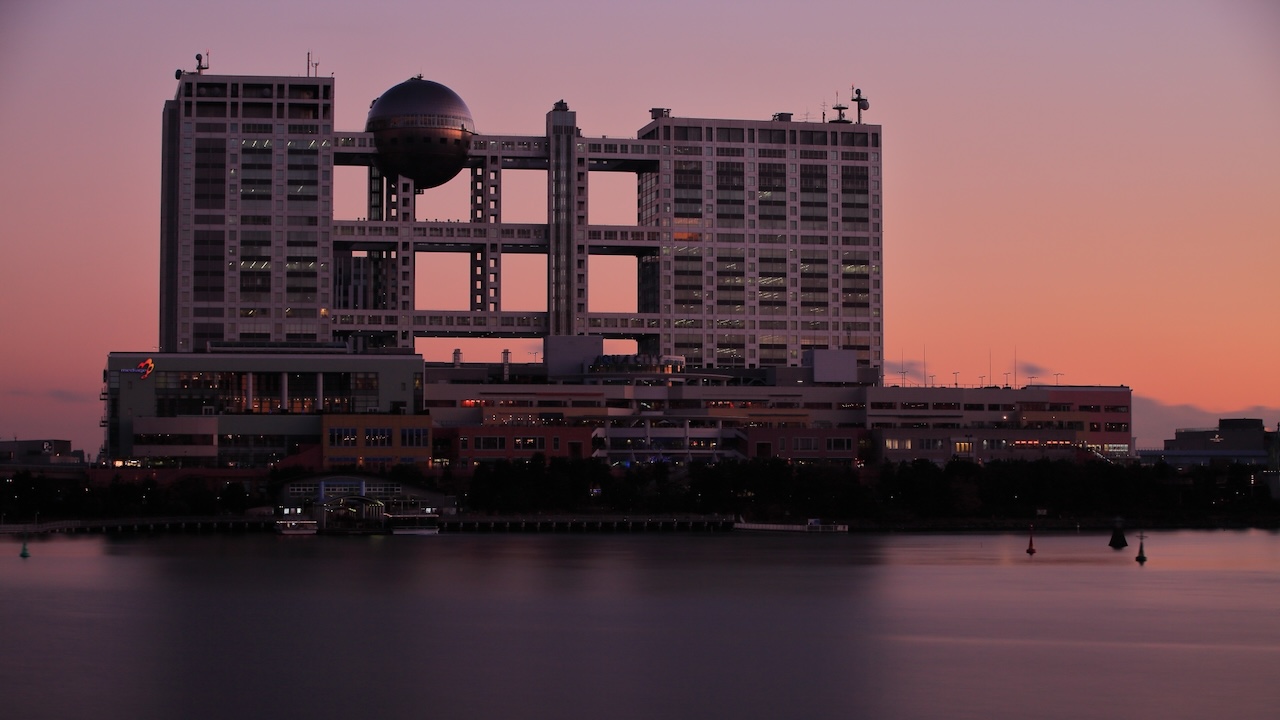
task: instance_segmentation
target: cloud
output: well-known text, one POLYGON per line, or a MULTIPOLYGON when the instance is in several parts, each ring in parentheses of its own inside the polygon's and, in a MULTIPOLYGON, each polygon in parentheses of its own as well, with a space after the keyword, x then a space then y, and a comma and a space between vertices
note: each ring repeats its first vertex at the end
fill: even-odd
POLYGON ((907 361, 903 360, 898 362, 886 361, 884 369, 884 384, 889 385, 898 385, 903 384, 903 372, 906 373, 906 383, 923 382, 924 374, 922 363, 915 360, 907 361))
POLYGON ((1040 379, 1053 376, 1050 369, 1030 362, 1023 361, 1018 364, 1018 369, 1019 377, 1024 378, 1036 377, 1040 379))
POLYGON ((58 388, 29 389, 24 388, 12 388, 6 393, 11 397, 22 399, 41 400, 49 400, 60 403, 79 404, 99 401, 96 395, 77 390, 58 388))

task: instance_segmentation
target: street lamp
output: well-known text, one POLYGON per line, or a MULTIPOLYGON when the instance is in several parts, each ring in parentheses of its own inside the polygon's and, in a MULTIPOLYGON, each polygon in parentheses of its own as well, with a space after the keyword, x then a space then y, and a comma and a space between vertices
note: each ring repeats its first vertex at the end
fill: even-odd
POLYGON ((954 386, 958 388, 958 378, 959 372, 957 371, 953 371, 954 382, 954 386))
POLYGON ((1059 385, 1059 381, 1060 377, 1065 373, 1059 372, 1058 372, 1053 373, 1053 374, 1055 378, 1055 385, 1059 385))

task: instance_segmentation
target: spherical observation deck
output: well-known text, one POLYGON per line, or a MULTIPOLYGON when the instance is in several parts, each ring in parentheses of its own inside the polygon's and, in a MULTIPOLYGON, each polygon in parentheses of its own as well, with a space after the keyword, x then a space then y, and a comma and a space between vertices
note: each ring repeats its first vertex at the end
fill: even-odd
POLYGON ((398 175, 411 178, 419 189, 443 185, 457 175, 466 164, 471 138, 475 133, 474 123, 469 108, 455 92, 443 85, 418 76, 390 88, 372 103, 366 124, 366 131, 373 133, 377 155, 377 166, 384 175, 393 177, 398 175))

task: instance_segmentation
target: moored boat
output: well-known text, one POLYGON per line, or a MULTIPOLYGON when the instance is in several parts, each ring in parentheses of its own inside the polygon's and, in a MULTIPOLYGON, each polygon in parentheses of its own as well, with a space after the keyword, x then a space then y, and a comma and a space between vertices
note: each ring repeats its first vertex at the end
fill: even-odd
POLYGON ((439 533, 439 515, 432 512, 409 512, 405 513, 386 513, 386 526, 392 534, 401 535, 434 535, 439 533))
POLYGON ((812 533, 845 533, 849 531, 848 525, 826 522, 815 518, 809 520, 804 524, 782 523, 759 523, 738 521, 733 524, 733 529, 737 531, 760 532, 789 532, 812 533))
POLYGON ((276 533, 282 535, 315 535, 318 531, 318 523, 314 520, 295 518, 278 519, 275 524, 276 533))

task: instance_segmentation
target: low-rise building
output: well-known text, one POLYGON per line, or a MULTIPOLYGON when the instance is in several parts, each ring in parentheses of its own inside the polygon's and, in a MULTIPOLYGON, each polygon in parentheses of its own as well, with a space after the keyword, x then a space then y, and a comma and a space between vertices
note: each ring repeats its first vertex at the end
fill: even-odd
POLYGON ((1174 438, 1165 440, 1163 450, 1140 450, 1142 461, 1148 463, 1162 461, 1177 467, 1186 467, 1195 465, 1238 464, 1267 465, 1273 458, 1280 431, 1268 431, 1262 419, 1248 418, 1222 418, 1216 427, 1176 429, 1174 438))

